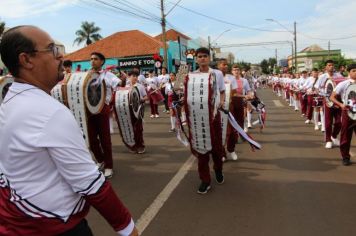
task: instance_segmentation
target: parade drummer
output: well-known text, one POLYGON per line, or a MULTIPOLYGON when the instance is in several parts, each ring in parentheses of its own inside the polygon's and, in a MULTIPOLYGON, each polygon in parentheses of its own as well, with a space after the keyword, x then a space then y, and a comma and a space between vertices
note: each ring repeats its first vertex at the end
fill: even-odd
MULTIPOLYGON (((201 181, 201 183, 198 189, 197 193, 202 194, 206 194, 210 190, 211 186, 210 170, 209 166, 210 152, 214 163, 215 178, 218 184, 224 184, 224 176, 222 171, 223 161, 222 163, 223 153, 222 138, 221 119, 220 112, 217 112, 217 114, 214 118, 212 126, 214 130, 214 137, 212 137, 212 150, 204 154, 197 153, 193 153, 198 159, 198 170, 201 181)), ((214 73, 216 77, 218 90, 220 94, 218 95, 217 99, 219 99, 219 107, 223 107, 225 100, 225 91, 224 76, 220 70, 213 69, 209 67, 210 61, 210 53, 209 49, 205 48, 198 48, 196 51, 196 56, 199 69, 194 72, 210 73, 214 73)))
POLYGON ((90 115, 88 119, 88 128, 89 144, 94 156, 98 163, 99 169, 104 169, 104 174, 106 178, 111 178, 113 174, 113 168, 112 147, 110 131, 110 125, 111 103, 113 95, 113 90, 123 82, 112 73, 113 72, 102 70, 102 68, 105 62, 105 57, 102 53, 98 52, 91 52, 91 64, 92 68, 91 71, 96 73, 100 73, 99 80, 104 80, 106 87, 106 93, 105 102, 104 106, 99 114, 90 115))
POLYGON ((51 89, 64 78, 63 69, 63 55, 55 44, 53 39, 44 31, 34 26, 17 26, 4 33, 0 45, 0 52, 2 60, 15 78, 15 80, 0 107, 0 151, 0 235, 34 235, 38 236, 57 235, 77 235, 86 236, 93 235, 85 219, 91 205, 107 220, 119 235, 138 235, 129 212, 121 202, 110 185, 106 180, 93 161, 86 145, 81 131, 70 110, 50 96, 51 89))
MULTIPOLYGON (((135 153, 141 154, 145 153, 145 148, 143 136, 143 123, 142 119, 138 118, 136 118, 132 113, 131 116, 133 120, 133 127, 135 135, 135 144, 133 148, 132 149, 135 153)), ((141 97, 140 103, 143 104, 148 100, 148 98, 145 87, 141 84, 138 83, 139 72, 137 70, 133 70, 128 73, 130 84, 125 87, 130 88, 137 87, 140 94, 140 99, 141 97)))
POLYGON ((346 102, 342 100, 345 99, 345 93, 348 86, 352 84, 356 84, 356 64, 351 64, 348 66, 349 78, 344 81, 339 83, 335 88, 330 98, 331 101, 339 107, 342 111, 341 125, 340 144, 340 149, 342 160, 343 165, 351 165, 350 158, 350 149, 351 141, 353 133, 356 133, 356 121, 351 119, 348 114, 348 111, 354 108, 344 104, 346 102))
MULTIPOLYGON (((335 146, 339 146, 340 142, 337 137, 340 132, 341 128, 341 110, 337 107, 327 107, 324 101, 324 117, 321 118, 321 122, 325 122, 325 141, 326 143, 325 148, 329 149, 335 146)), ((318 80, 315 86, 319 93, 325 89, 325 85, 328 79, 331 78, 333 79, 337 77, 341 77, 340 73, 334 73, 334 60, 327 60, 325 63, 325 73, 319 76, 318 80)))

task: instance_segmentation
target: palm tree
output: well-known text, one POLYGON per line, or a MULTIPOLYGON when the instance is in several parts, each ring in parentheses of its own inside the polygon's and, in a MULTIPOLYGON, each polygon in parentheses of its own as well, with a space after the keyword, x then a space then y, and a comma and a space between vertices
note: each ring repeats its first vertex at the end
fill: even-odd
POLYGON ((78 45, 85 41, 87 46, 93 42, 97 41, 103 38, 102 37, 99 33, 98 33, 101 29, 93 24, 96 24, 93 22, 90 23, 86 21, 84 22, 82 22, 81 29, 80 29, 75 33, 78 37, 75 39, 73 44, 77 43, 78 45))

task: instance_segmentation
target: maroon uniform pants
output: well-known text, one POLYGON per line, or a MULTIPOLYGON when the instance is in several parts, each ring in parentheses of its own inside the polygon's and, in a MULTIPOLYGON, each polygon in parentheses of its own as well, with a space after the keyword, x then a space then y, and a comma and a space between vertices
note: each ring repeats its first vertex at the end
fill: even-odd
POLYGON ((307 97, 302 95, 305 95, 305 93, 299 93, 299 98, 301 106, 301 112, 302 114, 306 114, 307 110, 307 97))
POLYGON ((192 153, 198 158, 198 168, 199 176, 202 182, 206 183, 210 183, 211 182, 210 173, 209 163, 210 157, 210 153, 212 154, 212 158, 214 163, 213 167, 215 171, 222 171, 222 165, 223 165, 222 161, 223 153, 222 139, 221 118, 219 111, 213 121, 213 122, 212 126, 214 130, 214 134, 211 138, 212 145, 212 149, 209 153, 202 154, 195 152, 192 153))
POLYGON ((134 149, 136 150, 140 148, 145 148, 143 137, 143 126, 142 119, 138 120, 135 117, 134 120, 134 126, 135 140, 135 144, 134 149))
POLYGON ((313 95, 307 95, 307 113, 306 111, 307 118, 308 120, 312 120, 313 112, 313 95))
POLYGON ((325 141, 327 142, 331 142, 331 137, 336 138, 339 133, 340 133, 341 127, 341 111, 339 108, 331 107, 332 108, 327 107, 324 103, 325 124, 325 141))
POLYGON ((88 121, 88 130, 89 142, 90 148, 94 155, 97 161, 100 163, 104 162, 104 167, 109 169, 113 169, 112 149, 112 145, 111 141, 109 120, 110 116, 110 105, 105 104, 102 110, 99 114, 89 116, 88 121))
POLYGON ((342 116, 341 120, 342 120, 341 126, 340 141, 340 150, 342 158, 350 158, 350 147, 353 133, 356 134, 356 122, 355 120, 351 120, 348 116, 347 111, 342 111, 342 116))
POLYGON ((154 102, 152 98, 151 97, 150 95, 150 99, 149 102, 150 100, 151 115, 157 115, 155 114, 159 115, 158 108, 158 104, 154 104, 154 102))
MULTIPOLYGON (((243 99, 240 97, 232 97, 232 98, 230 106, 230 110, 240 127, 244 128, 244 112, 243 99)), ((234 152, 236 143, 237 143, 238 135, 237 131, 232 127, 230 123, 228 123, 227 132, 227 151, 231 153, 232 152, 234 152)))

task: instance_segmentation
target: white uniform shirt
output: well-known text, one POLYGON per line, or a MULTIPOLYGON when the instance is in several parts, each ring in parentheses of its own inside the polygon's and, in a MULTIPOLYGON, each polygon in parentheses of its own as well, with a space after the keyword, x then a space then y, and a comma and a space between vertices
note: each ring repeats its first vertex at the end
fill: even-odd
MULTIPOLYGON (((225 87, 224 76, 222 72, 220 70, 209 68, 209 73, 214 73, 216 77, 216 79, 217 87, 220 92, 225 91, 225 87)), ((200 69, 197 70, 193 72, 200 72, 200 69)))
POLYGON ((165 85, 169 80, 169 74, 162 75, 162 74, 158 76, 158 79, 159 83, 165 85))
POLYGON ((146 83, 146 79, 144 75, 140 74, 138 77, 138 83, 145 86, 147 82, 146 83))
POLYGON ((156 77, 148 77, 146 80, 147 85, 147 89, 150 90, 152 88, 154 90, 156 90, 159 86, 159 79, 156 77))
MULTIPOLYGON (((330 79, 330 75, 327 73, 323 73, 325 74, 320 75, 317 82, 316 81, 315 88, 320 89, 318 90, 324 89, 326 81, 327 81, 329 77, 330 79)), ((334 73, 332 76, 332 78, 341 77, 341 74, 337 73, 334 73)))
MULTIPOLYGON (((137 87, 140 94, 142 100, 146 95, 147 97, 147 93, 145 87, 141 84, 137 83, 133 86, 137 87)), ((127 88, 133 87, 130 85, 126 85, 127 88)))
POLYGON ((0 107, 0 182, 4 181, 13 191, 13 197, 11 201, 22 211, 26 214, 36 218, 42 215, 49 218, 59 218, 65 221, 72 215, 79 212, 83 209, 85 200, 82 195, 94 194, 100 189, 105 180, 92 159, 84 140, 80 129, 70 110, 42 90, 28 84, 23 84, 14 82, 0 107))
POLYGON ((106 95, 105 102, 108 106, 109 105, 112 98, 112 91, 116 89, 117 86, 121 85, 122 81, 115 75, 112 72, 108 71, 103 71, 102 73, 101 71, 99 78, 100 80, 104 80, 106 84, 106 95))
POLYGON ((232 74, 227 74, 226 76, 225 74, 224 80, 227 82, 231 84, 231 89, 233 89, 233 90, 238 88, 238 87, 235 76, 231 75, 232 74))
POLYGON ((353 83, 356 83, 356 81, 349 78, 349 79, 346 80, 341 82, 338 84, 337 85, 334 90, 337 95, 340 95, 341 98, 344 103, 344 98, 346 90, 349 85, 353 83))

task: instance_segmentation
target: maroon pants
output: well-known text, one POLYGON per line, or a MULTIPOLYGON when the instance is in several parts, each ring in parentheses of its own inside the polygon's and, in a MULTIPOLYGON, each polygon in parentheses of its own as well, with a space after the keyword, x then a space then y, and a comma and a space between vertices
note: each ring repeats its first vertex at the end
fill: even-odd
POLYGON ((288 87, 286 89, 285 87, 286 99, 288 99, 289 101, 290 97, 290 91, 288 87))
POLYGON ((331 141, 331 137, 336 138, 339 133, 340 133, 341 127, 341 111, 339 108, 331 107, 332 108, 327 107, 324 103, 325 124, 325 140, 326 142, 330 142, 331 141))
POLYGON ((303 93, 299 93, 299 98, 301 106, 301 112, 302 114, 306 114, 307 110, 307 100, 306 96, 302 96, 305 94, 303 93))
MULTIPOLYGON (((230 106, 230 110, 240 127, 244 128, 244 112, 243 99, 239 97, 232 97, 232 98, 230 106)), ((237 131, 232 127, 230 123, 228 123, 227 132, 227 151, 231 153, 232 152, 234 152, 236 143, 237 143, 238 135, 237 131)))
POLYGON ((135 144, 134 149, 136 150, 140 148, 145 148, 143 137, 143 124, 141 118, 140 120, 136 120, 135 118, 134 122, 134 126, 135 140, 135 144))
POLYGON ((158 104, 154 104, 153 100, 150 96, 150 101, 151 115, 157 115, 155 114, 159 115, 158 108, 158 104))
POLYGON ((99 114, 89 116, 88 121, 88 130, 89 142, 90 148, 94 155, 97 161, 100 163, 104 162, 104 167, 109 169, 113 169, 112 149, 112 145, 111 141, 109 120, 110 114, 110 106, 105 104, 102 110, 99 114))
POLYGON ((308 120, 312 120, 313 112, 313 95, 307 95, 307 114, 306 112, 307 118, 308 120))
POLYGON ((349 118, 347 114, 347 111, 342 111, 341 125, 340 144, 340 150, 342 158, 350 158, 350 147, 353 133, 356 134, 356 121, 349 118))
POLYGON ((214 119, 212 127, 214 128, 214 136, 210 138, 212 138, 212 150, 206 154, 202 154, 195 152, 192 153, 198 158, 198 168, 199 176, 202 182, 206 183, 210 183, 211 182, 210 173, 209 163, 210 157, 210 153, 212 154, 212 158, 214 163, 213 167, 215 171, 222 171, 222 162, 223 152, 222 139, 221 118, 219 111, 214 119))

